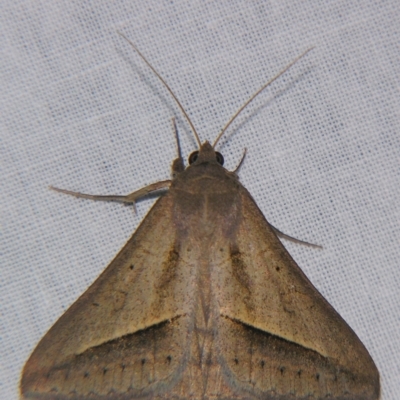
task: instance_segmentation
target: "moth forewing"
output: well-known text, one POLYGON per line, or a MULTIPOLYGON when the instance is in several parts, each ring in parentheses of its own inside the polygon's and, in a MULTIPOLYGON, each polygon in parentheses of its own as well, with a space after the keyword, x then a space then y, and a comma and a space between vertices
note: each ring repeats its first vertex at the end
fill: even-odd
POLYGON ((313 286, 285 249, 247 190, 241 185, 236 174, 222 168, 223 157, 206 141, 190 159, 190 165, 184 170, 181 154, 173 164, 173 179, 156 183, 126 196, 93 196, 57 189, 62 192, 94 200, 109 200, 132 202, 149 192, 163 188, 168 189, 154 205, 131 238, 102 274, 53 326, 41 340, 24 367, 21 382, 21 399, 79 399, 83 400, 152 399, 234 399, 238 400, 257 399, 282 400, 289 399, 378 400, 380 391, 379 374, 368 352, 352 330, 313 286))

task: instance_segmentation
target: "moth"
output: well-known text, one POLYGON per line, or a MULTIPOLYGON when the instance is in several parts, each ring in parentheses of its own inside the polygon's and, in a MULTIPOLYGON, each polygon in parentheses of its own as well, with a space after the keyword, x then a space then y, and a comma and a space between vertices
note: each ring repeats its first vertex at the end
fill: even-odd
POLYGON ((178 157, 172 164, 173 179, 156 183, 125 196, 96 196, 56 189, 61 192, 94 200, 110 200, 132 203, 147 193, 161 189, 165 190, 133 235, 104 272, 52 327, 39 343, 24 366, 21 382, 21 399, 60 400, 184 399, 287 400, 323 399, 336 400, 378 400, 380 395, 379 373, 367 350, 352 330, 309 281, 278 239, 280 232, 268 223, 250 194, 239 182, 237 174, 224 169, 222 155, 214 150, 217 142, 232 121, 253 98, 298 60, 300 56, 250 98, 228 123, 212 146, 208 141, 202 144, 187 114, 169 87, 134 45, 130 42, 140 56, 161 80, 176 101, 192 128, 200 148, 189 156, 189 165, 185 168, 178 142, 178 157))

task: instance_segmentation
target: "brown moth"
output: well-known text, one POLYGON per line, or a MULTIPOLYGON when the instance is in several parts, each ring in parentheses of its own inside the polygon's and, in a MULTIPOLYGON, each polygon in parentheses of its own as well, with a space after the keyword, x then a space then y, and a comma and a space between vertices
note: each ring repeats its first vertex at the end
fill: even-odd
MULTIPOLYGON (((57 189, 61 192, 95 200, 110 200, 132 203, 147 193, 163 188, 168 190, 154 205, 132 237, 102 274, 53 326, 39 343, 24 367, 21 382, 21 399, 60 400, 195 399, 235 399, 304 400, 308 399, 353 400, 378 400, 380 393, 379 373, 369 353, 352 330, 309 281, 278 239, 279 232, 267 222, 248 191, 241 185, 235 172, 224 170, 222 156, 214 150, 216 143, 233 120, 248 103, 272 81, 262 87, 231 119, 212 146, 207 142, 201 144, 190 120, 173 93, 155 70, 144 60, 164 83, 186 116, 199 144, 199 150, 189 157, 189 166, 185 169, 181 154, 173 163, 173 179, 156 183, 126 196, 93 196, 57 189)), ((293 65, 297 59, 273 79, 293 65)))

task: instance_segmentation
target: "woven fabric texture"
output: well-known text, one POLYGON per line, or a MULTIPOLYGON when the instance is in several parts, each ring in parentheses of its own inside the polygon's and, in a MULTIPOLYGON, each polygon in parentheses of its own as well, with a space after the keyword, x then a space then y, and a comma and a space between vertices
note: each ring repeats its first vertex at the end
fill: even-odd
POLYGON ((40 338, 109 263, 147 213, 155 198, 146 198, 138 203, 136 216, 129 206, 76 199, 48 190, 49 185, 92 194, 125 194, 170 176, 170 165, 177 153, 170 119, 175 115, 185 155, 197 148, 192 132, 172 97, 118 32, 122 32, 138 46, 180 99, 203 141, 213 141, 230 117, 253 93, 308 47, 315 48, 267 89, 237 118, 218 146, 228 169, 233 170, 247 147, 247 155, 239 175, 268 220, 280 230, 296 238, 323 245, 322 251, 285 241, 285 246, 313 283, 356 332, 376 362, 382 378, 382 400, 397 400, 400 395, 400 90, 400 5, 399 0, 335 2, 301 1, 232 1, 228 2, 132 0, 111 1, 41 1, 3 0, 0 7, 1 53, 0 74, 0 167, 2 176, 0 250, 0 399, 17 400, 20 371, 40 338))

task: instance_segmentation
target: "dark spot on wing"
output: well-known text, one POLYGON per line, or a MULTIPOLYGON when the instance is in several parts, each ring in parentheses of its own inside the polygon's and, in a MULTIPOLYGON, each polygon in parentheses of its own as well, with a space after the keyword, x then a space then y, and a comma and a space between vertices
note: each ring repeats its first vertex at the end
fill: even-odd
POLYGON ((250 292, 251 281, 250 277, 247 272, 247 267, 244 262, 242 255, 238 248, 234 247, 231 247, 230 252, 233 274, 236 279, 240 284, 244 288, 249 292, 250 292))
MULTIPOLYGON (((175 276, 176 278, 176 271, 179 259, 179 251, 176 245, 169 251, 167 260, 164 261, 163 266, 163 270, 158 287, 159 290, 168 292, 170 286, 174 281, 175 276)), ((165 294, 168 295, 168 293, 165 294)))

